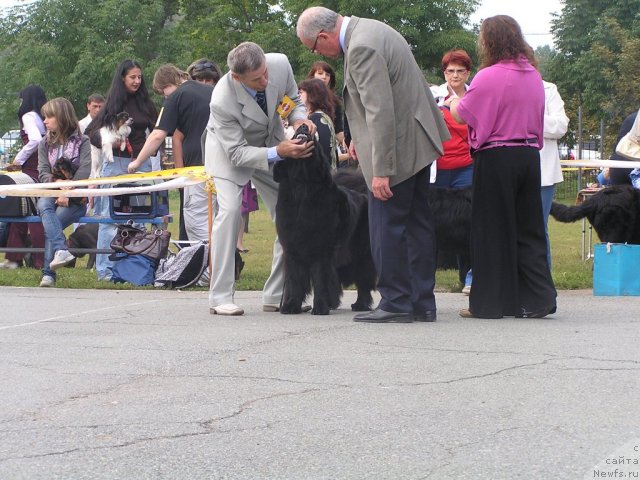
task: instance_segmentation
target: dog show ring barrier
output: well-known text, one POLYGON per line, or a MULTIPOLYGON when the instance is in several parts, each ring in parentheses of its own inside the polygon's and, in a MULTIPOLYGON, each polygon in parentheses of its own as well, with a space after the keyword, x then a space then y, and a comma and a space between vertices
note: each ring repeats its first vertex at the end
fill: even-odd
MULTIPOLYGON (((585 167, 602 168, 606 167, 613 168, 640 168, 640 158, 639 161, 613 160, 561 160, 560 162, 562 167, 585 167)), ((582 236, 581 259, 585 261, 594 257, 593 242, 593 228, 589 223, 587 232, 587 221, 585 217, 582 220, 582 236)), ((606 187, 586 188, 578 191, 576 199, 576 204, 580 204, 589 197, 608 187, 606 187)))
MULTIPOLYGON (((0 197, 6 196, 35 197, 91 197, 100 196, 109 197, 139 193, 155 192, 181 188, 200 183, 209 182, 209 178, 204 171, 204 167, 187 167, 185 168, 165 170, 154 172, 84 180, 0 186, 0 197), (118 187, 104 189, 94 187, 101 185, 114 185, 129 182, 136 186, 118 187), (71 187, 72 189, 60 190, 61 187, 71 187)), ((82 216, 77 223, 90 223, 121 224, 131 219, 134 223, 144 224, 159 225, 165 228, 172 220, 172 215, 168 214, 155 216, 148 216, 131 214, 120 218, 116 218, 101 216, 82 216)), ((41 223, 41 217, 32 215, 24 217, 0 217, 0 222, 13 223, 41 223)), ((29 252, 38 253, 43 252, 44 248, 12 247, 0 247, 0 253, 22 253, 29 252)), ((114 252, 110 249, 95 249, 80 248, 69 249, 71 253, 90 254, 109 254, 114 252)), ((213 190, 209 188, 211 197, 213 190)))

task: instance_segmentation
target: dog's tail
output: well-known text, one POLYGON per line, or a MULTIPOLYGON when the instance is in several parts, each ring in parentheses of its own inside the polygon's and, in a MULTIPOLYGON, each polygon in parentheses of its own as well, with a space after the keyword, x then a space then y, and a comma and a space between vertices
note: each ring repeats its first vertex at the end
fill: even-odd
POLYGON ((553 202, 551 207, 550 214, 558 221, 565 223, 573 222, 586 217, 593 213, 596 205, 595 202, 588 199, 579 205, 571 206, 567 206, 559 203, 553 202))

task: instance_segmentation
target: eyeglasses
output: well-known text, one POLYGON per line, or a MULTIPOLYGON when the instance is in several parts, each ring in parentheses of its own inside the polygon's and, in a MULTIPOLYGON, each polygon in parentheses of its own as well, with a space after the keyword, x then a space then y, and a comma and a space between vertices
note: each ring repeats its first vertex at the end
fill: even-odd
POLYGON ((469 71, 466 69, 445 69, 444 72, 449 75, 455 75, 455 74, 459 75, 463 75, 469 71))
POLYGON ((324 32, 324 30, 320 30, 316 36, 315 39, 313 46, 311 49, 311 53, 315 54, 316 52, 317 54, 316 49, 319 38, 319 35, 324 32))

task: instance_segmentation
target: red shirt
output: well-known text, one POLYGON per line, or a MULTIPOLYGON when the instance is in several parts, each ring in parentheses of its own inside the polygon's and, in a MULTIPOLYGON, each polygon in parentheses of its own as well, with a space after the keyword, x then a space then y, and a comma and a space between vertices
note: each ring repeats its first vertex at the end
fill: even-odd
POLYGON ((449 170, 461 168, 471 165, 472 161, 470 150, 467 125, 457 123, 451 114, 450 110, 445 107, 440 107, 444 117, 445 122, 451 135, 451 139, 443 142, 444 155, 437 160, 437 170, 449 170))

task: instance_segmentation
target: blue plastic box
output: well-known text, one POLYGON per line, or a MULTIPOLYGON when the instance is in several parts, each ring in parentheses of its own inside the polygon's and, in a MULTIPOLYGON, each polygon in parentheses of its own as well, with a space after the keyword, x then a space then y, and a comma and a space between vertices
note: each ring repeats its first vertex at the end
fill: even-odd
POLYGON ((640 245, 616 244, 595 244, 594 251, 593 290, 594 296, 640 296, 640 245))

